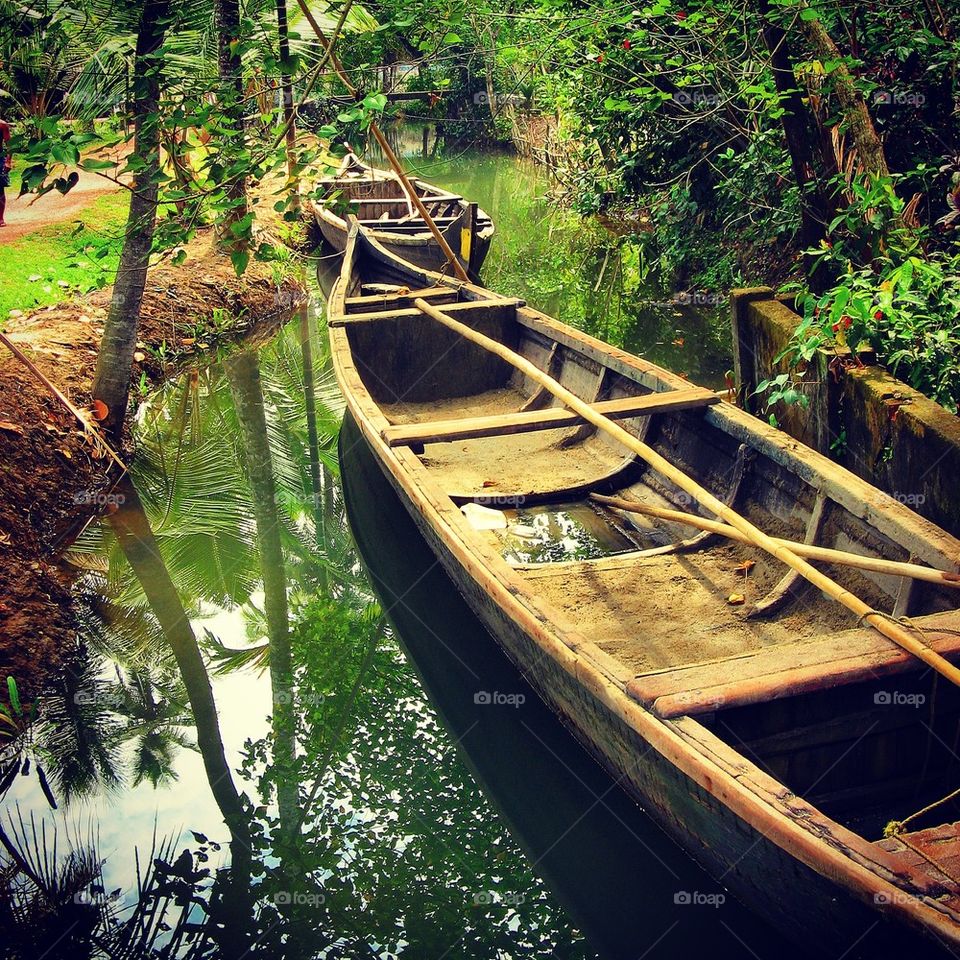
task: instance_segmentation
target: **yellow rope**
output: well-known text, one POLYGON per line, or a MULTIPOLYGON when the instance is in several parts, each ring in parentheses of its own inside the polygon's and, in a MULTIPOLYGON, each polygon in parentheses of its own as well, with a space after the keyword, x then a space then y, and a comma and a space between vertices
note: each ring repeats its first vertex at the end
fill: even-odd
POLYGON ((960 787, 946 796, 932 803, 902 820, 889 822, 884 830, 884 837, 893 837, 905 832, 906 827, 909 823, 934 810, 940 806, 960 796, 960 787))

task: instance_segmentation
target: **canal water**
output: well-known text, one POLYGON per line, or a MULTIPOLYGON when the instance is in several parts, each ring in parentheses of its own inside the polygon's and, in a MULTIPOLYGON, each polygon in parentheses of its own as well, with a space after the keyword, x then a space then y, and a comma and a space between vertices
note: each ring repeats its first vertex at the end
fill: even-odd
MULTIPOLYGON (((242 350, 166 384, 139 411, 132 484, 118 489, 107 518, 88 527, 71 549, 82 641, 74 667, 39 699, 39 718, 20 747, 32 765, 6 792, 0 817, 0 859, 21 865, 18 881, 0 881, 5 955, 41 958, 174 956, 322 958, 673 958, 708 949, 712 957, 789 957, 788 946, 697 868, 593 762, 502 655, 446 578, 343 415, 326 348, 322 299, 317 291, 309 309, 259 349, 242 350), (201 705, 195 724, 187 702, 201 705)), ((622 241, 543 202, 546 184, 538 170, 508 155, 476 153, 445 162, 413 157, 425 176, 478 198, 500 228, 484 276, 498 290, 518 293, 564 319, 704 381, 716 382, 728 362, 719 319, 655 291, 622 241)))

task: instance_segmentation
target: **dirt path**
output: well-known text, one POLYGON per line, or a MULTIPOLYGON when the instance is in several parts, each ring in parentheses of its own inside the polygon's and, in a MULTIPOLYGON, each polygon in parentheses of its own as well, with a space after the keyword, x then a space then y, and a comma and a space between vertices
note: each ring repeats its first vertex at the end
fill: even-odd
POLYGON ((76 185, 65 196, 54 190, 40 197, 30 194, 21 197, 13 196, 8 190, 5 220, 8 226, 0 229, 0 244, 13 241, 49 225, 70 220, 98 197, 122 189, 104 178, 92 173, 82 172, 76 185))

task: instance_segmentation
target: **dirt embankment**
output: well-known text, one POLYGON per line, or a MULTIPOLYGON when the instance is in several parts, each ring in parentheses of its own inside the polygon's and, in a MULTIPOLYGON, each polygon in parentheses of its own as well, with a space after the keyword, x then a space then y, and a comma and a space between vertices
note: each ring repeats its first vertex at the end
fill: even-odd
MULTIPOLYGON (((45 678, 74 651, 75 631, 69 591, 76 573, 59 556, 92 515, 103 510, 104 494, 115 480, 119 469, 96 451, 76 419, 21 362, 0 345, 0 679, 12 674, 26 692, 37 691, 45 678)), ((217 344, 274 330, 306 300, 306 290, 292 277, 277 285, 269 266, 252 262, 242 278, 237 278, 228 259, 215 253, 209 233, 197 236, 183 266, 160 265, 150 270, 139 322, 139 347, 132 373, 131 413, 136 406, 136 393, 143 374, 153 384, 217 344)), ((107 288, 77 302, 42 309, 10 323, 4 332, 77 407, 86 408, 111 291, 107 288)))

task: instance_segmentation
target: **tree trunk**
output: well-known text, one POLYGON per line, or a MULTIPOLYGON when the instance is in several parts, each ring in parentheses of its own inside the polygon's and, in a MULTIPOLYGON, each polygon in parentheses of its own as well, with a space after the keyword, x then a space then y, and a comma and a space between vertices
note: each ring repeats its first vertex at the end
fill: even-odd
POLYGON ((296 170, 296 128, 294 120, 294 101, 291 75, 286 66, 290 60, 288 13, 286 0, 277 0, 277 16, 279 43, 279 50, 281 62, 281 80, 284 124, 286 125, 286 160, 290 191, 290 210, 299 215, 300 211, 299 176, 296 170))
POLYGON ((104 427, 116 437, 120 436, 127 407, 132 363, 136 344, 138 320, 154 236, 158 195, 159 159, 159 104, 161 85, 160 64, 153 59, 164 39, 171 0, 146 0, 142 9, 137 41, 131 103, 135 119, 134 157, 144 164, 134 178, 123 246, 94 376, 92 396, 106 405, 108 412, 104 427))
POLYGON ((837 46, 818 18, 801 22, 804 32, 815 53, 823 60, 837 61, 838 65, 832 73, 832 88, 842 109, 853 144, 857 149, 860 161, 867 173, 884 176, 889 174, 883 147, 862 94, 856 85, 845 65, 841 62, 842 56, 837 46))
POLYGON ((137 578, 173 652, 188 696, 196 727, 198 745, 212 794, 238 848, 232 852, 234 866, 240 873, 249 862, 249 827, 226 759, 213 692, 192 626, 164 562, 137 493, 128 477, 118 487, 124 498, 122 508, 110 516, 110 522, 123 552, 137 578))
MULTIPOLYGON (((229 162, 242 150, 245 140, 244 93, 241 57, 237 49, 241 32, 238 0, 215 0, 214 13, 218 47, 218 71, 221 83, 220 102, 228 132, 223 135, 226 158, 229 162)), ((220 220, 217 231, 218 243, 221 249, 229 253, 244 250, 247 245, 245 239, 236 237, 231 228, 247 215, 246 177, 234 175, 224 186, 229 207, 220 220)))
MULTIPOLYGON (((798 86, 785 31, 775 20, 768 0, 758 0, 758 9, 762 22, 761 33, 771 59, 771 67, 782 110, 781 123, 790 157, 794 179, 800 194, 801 223, 799 241, 803 249, 815 248, 825 236, 828 206, 823 184, 819 182, 817 158, 811 146, 813 140, 808 111, 798 86)), ((824 286, 826 278, 811 277, 814 288, 824 286)), ((808 258, 808 272, 811 265, 808 258)))
POLYGON ((304 303, 299 312, 301 346, 303 369, 305 411, 306 415, 313 512, 316 542, 320 545, 324 544, 323 493, 319 452, 319 441, 316 412, 316 399, 312 333, 308 306, 304 303))

